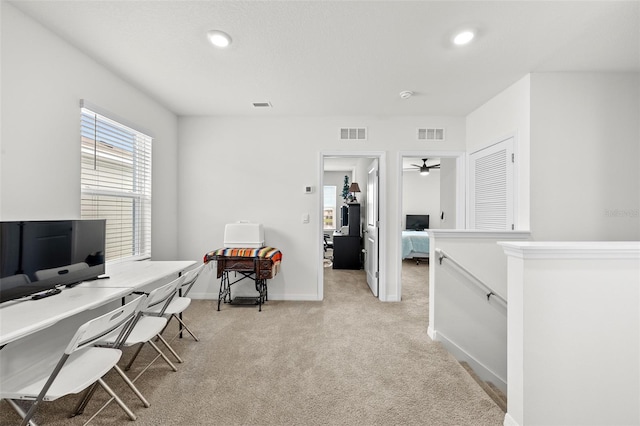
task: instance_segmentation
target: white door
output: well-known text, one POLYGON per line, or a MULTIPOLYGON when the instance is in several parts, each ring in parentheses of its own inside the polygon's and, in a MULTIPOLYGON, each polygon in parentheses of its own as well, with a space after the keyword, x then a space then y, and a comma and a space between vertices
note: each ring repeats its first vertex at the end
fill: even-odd
POLYGON ((470 181, 469 188, 470 202, 469 219, 470 229, 499 230, 514 230, 514 141, 512 137, 469 155, 469 177, 470 181))
POLYGON ((366 227, 364 237, 364 265, 368 284, 374 296, 378 297, 378 278, 379 274, 378 267, 378 214, 379 210, 378 195, 378 159, 374 159, 368 168, 367 191, 366 216, 366 227))

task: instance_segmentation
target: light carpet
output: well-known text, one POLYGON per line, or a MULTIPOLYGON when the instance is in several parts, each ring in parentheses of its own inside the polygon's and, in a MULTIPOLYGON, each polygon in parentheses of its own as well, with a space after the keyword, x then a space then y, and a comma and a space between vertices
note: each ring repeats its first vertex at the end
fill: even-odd
MULTIPOLYGON (((136 383, 152 405, 146 409, 113 373, 108 374, 106 380, 138 416, 137 422, 131 422, 116 404, 112 403, 89 424, 96 425, 456 425, 497 426, 503 424, 504 413, 441 345, 433 342, 426 334, 428 317, 428 266, 405 261, 403 268, 403 300, 399 302, 381 302, 373 297, 366 284, 363 271, 334 270, 325 267, 325 299, 320 302, 269 301, 259 313, 257 308, 223 305, 220 312, 216 311, 216 300, 195 300, 185 314, 185 319, 202 341, 196 343, 188 336, 172 344, 185 362, 177 365, 179 371, 173 372, 159 359, 136 383)), ((108 397, 100 389, 83 415, 71 419, 67 417, 79 396, 69 396, 54 402, 44 403, 35 417, 36 422, 45 425, 79 425, 88 419, 108 397)), ((0 404, 0 425, 13 425, 20 419, 3 400, 0 404)), ((132 375, 153 355, 148 346, 134 365, 132 375)), ((133 351, 128 348, 123 357, 123 365, 133 351)))

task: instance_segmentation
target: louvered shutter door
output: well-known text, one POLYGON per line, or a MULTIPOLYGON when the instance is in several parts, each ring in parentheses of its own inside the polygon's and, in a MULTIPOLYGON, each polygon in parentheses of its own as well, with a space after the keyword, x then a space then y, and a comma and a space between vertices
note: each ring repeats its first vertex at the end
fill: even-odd
POLYGON ((470 228, 482 230, 513 230, 514 216, 513 165, 512 159, 513 151, 513 137, 470 155, 470 228))

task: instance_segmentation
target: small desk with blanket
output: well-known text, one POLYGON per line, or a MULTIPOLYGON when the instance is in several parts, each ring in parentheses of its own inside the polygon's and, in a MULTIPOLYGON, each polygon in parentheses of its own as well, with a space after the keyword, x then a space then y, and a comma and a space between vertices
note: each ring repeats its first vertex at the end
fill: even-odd
POLYGON ((402 259, 413 258, 418 264, 420 258, 429 258, 429 234, 425 231, 404 230, 406 231, 402 231, 402 259))
POLYGON ((218 302, 218 312, 221 302, 233 304, 257 304, 260 312, 263 303, 268 301, 267 280, 276 276, 279 270, 283 254, 276 248, 268 247, 260 248, 225 248, 214 250, 204 255, 204 263, 214 260, 217 262, 217 277, 221 279, 218 302), (258 297, 241 297, 231 298, 231 286, 245 279, 253 279, 258 297), (242 275, 239 279, 231 282, 229 272, 242 275))

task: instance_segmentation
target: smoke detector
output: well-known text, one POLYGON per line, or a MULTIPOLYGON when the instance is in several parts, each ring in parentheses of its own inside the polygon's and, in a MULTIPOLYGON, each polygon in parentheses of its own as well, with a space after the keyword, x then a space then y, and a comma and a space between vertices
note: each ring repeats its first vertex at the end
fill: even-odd
POLYGON ((403 91, 398 95, 403 99, 408 99, 415 94, 411 91, 403 91))

